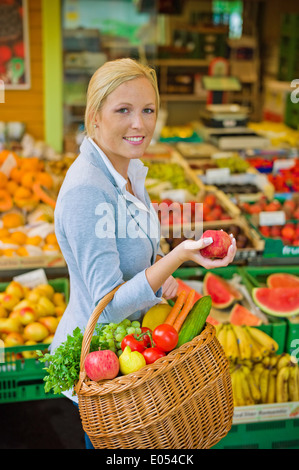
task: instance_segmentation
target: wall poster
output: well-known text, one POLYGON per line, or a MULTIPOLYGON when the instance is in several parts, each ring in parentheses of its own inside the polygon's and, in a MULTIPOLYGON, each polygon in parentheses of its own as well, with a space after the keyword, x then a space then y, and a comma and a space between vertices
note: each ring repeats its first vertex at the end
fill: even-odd
POLYGON ((27 0, 0 0, 0 79, 7 90, 12 89, 16 90, 20 89, 29 89, 31 85, 30 82, 30 68, 29 45, 28 22, 28 9, 27 0))

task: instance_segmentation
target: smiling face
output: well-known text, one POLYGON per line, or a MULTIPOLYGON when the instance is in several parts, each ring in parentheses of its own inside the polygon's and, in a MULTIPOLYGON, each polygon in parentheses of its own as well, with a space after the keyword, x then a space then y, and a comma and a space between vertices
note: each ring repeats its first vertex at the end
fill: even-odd
POLYGON ((110 160, 118 172, 126 178, 129 160, 133 158, 141 158, 151 141, 155 129, 157 113, 156 104, 156 97, 154 89, 152 85, 146 77, 141 77, 124 82, 111 92, 107 97, 102 107, 95 118, 96 127, 94 140, 110 160))

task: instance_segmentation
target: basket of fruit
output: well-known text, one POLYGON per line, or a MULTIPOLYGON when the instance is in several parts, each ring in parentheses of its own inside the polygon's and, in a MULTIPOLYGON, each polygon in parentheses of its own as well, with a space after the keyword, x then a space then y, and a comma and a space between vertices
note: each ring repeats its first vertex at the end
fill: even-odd
MULTIPOLYGON (((104 350, 90 351, 100 314, 112 299, 119 286, 101 299, 93 312, 85 329, 81 345, 78 378, 74 385, 74 391, 77 395, 82 426, 95 448, 110 449, 177 449, 210 448, 222 439, 228 432, 232 426, 233 408, 232 389, 228 361, 216 336, 214 326, 206 322, 211 306, 211 296, 204 296, 196 300, 195 291, 180 293, 171 307, 164 321, 152 331, 148 329, 139 336, 139 344, 147 339, 147 345, 143 344, 142 354, 135 348, 136 336, 127 334, 122 340, 120 355, 104 350)), ((111 339, 111 324, 105 326, 107 345, 111 339)))

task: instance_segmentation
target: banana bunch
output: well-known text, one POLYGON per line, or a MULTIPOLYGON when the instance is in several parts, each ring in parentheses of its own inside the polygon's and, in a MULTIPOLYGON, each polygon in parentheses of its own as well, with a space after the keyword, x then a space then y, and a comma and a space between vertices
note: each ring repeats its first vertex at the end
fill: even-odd
POLYGON ((230 369, 234 401, 234 406, 243 406, 257 404, 282 403, 290 401, 299 401, 299 367, 294 358, 287 353, 284 353, 279 355, 273 354, 266 356, 259 362, 255 362, 248 358, 242 362, 236 363, 230 363, 230 369))
POLYGON ((229 361, 233 363, 240 361, 250 360, 254 362, 260 362, 265 357, 276 352, 279 346, 276 341, 260 329, 252 327, 235 325, 228 323, 224 323, 216 326, 216 335, 229 361))

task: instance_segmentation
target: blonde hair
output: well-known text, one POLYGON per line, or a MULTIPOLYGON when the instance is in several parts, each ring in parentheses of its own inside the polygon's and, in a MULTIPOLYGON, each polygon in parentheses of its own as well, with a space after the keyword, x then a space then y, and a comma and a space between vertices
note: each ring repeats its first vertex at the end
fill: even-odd
POLYGON ((123 58, 106 62, 100 67, 96 71, 91 78, 87 90, 87 101, 85 113, 85 132, 90 138, 94 137, 94 118, 103 105, 106 98, 112 92, 120 85, 125 82, 140 77, 144 77, 148 79, 153 86, 156 96, 156 106, 158 111, 160 104, 160 100, 156 73, 154 69, 135 60, 130 58, 123 58))

